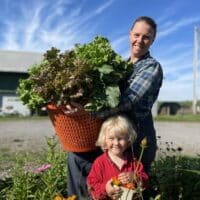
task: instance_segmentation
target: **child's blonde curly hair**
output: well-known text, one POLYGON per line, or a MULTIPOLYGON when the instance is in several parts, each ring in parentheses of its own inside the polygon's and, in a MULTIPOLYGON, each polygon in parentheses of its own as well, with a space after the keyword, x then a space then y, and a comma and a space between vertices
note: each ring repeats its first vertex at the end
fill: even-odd
POLYGON ((111 132, 115 134, 115 136, 127 136, 130 143, 130 145, 132 145, 136 139, 137 134, 136 133, 135 128, 134 130, 133 126, 127 117, 120 115, 115 116, 111 117, 104 121, 101 127, 100 131, 96 144, 96 146, 100 146, 104 151, 106 149, 106 145, 105 141, 106 137, 106 134, 111 132))

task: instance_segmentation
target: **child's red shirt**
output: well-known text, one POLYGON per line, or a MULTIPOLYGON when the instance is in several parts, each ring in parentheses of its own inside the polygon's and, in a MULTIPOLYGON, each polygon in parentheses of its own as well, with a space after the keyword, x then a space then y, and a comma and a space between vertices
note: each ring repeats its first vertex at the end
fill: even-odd
MULTIPOLYGON (((111 178, 116 177, 121 173, 123 172, 127 172, 134 171, 136 167, 137 163, 136 161, 132 162, 131 156, 127 156, 127 158, 124 163, 121 169, 121 170, 115 165, 109 157, 107 152, 106 152, 97 158, 93 164, 89 174, 87 178, 87 183, 90 195, 91 195, 93 199, 103 200, 110 199, 107 195, 106 190, 105 191, 106 184, 111 178)), ((140 163, 138 170, 138 176, 141 180, 143 184, 143 187, 147 187, 148 176, 144 171, 142 163, 140 163)))

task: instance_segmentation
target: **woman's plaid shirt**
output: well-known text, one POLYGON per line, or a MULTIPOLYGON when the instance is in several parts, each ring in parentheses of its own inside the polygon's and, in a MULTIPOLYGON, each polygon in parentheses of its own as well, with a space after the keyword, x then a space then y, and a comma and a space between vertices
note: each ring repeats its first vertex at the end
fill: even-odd
POLYGON ((127 78, 129 79, 124 80, 121 89, 121 101, 118 107, 113 109, 107 109, 97 113, 93 113, 96 117, 103 118, 122 112, 134 112, 134 116, 137 118, 142 118, 148 115, 152 107, 158 96, 160 88, 162 84, 163 76, 162 68, 159 62, 158 62, 152 57, 148 51, 140 60, 133 64, 133 73, 127 78))

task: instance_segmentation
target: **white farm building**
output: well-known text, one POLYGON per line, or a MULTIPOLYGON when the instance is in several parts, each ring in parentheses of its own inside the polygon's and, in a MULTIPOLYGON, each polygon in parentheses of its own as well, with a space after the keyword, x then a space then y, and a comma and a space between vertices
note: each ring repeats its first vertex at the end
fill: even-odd
POLYGON ((31 66, 40 62, 43 58, 43 53, 30 52, 16 51, 6 51, 0 50, 0 113, 3 114, 14 114, 29 115, 30 113, 29 109, 27 109, 26 105, 25 107, 19 99, 16 94, 16 90, 18 86, 19 82, 19 79, 22 79, 27 77, 27 71, 31 66))

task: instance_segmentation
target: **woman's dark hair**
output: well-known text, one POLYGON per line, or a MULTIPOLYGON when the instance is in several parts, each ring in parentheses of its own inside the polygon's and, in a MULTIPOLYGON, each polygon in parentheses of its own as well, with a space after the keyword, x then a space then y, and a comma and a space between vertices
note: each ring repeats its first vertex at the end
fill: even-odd
POLYGON ((141 16, 137 18, 134 22, 131 28, 131 31, 133 29, 134 25, 138 22, 144 21, 145 22, 151 26, 154 31, 154 39, 156 37, 157 29, 157 25, 155 21, 151 18, 146 16, 141 16))

